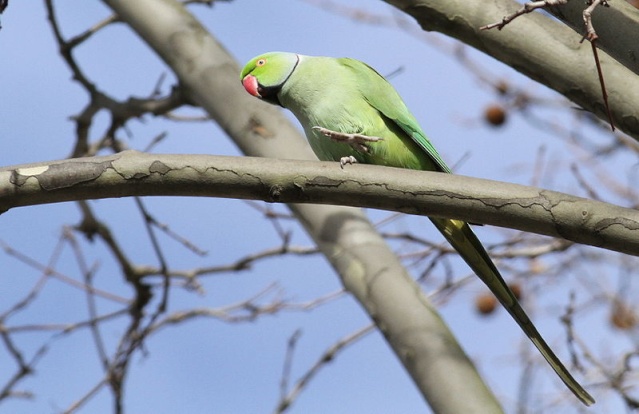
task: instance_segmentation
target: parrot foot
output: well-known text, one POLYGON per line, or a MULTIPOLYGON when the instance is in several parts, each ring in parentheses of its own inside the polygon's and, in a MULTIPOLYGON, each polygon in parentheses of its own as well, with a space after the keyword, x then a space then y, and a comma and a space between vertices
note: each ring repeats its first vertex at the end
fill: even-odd
POLYGON ((354 156, 345 156, 347 157, 342 157, 340 160, 340 167, 343 169, 346 164, 352 164, 350 165, 357 163, 357 161, 354 156))
POLYGON ((365 144, 382 140, 383 138, 374 136, 370 136, 359 134, 355 134, 338 132, 317 126, 311 127, 324 135, 335 141, 348 144, 357 151, 364 153, 368 153, 370 152, 369 148, 365 144))

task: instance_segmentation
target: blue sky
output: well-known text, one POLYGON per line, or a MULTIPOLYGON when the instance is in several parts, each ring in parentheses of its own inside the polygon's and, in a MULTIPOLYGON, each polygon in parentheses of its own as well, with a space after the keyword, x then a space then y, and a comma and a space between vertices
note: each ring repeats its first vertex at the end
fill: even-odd
MULTIPOLYGON (((533 182, 531 170, 541 145, 546 153, 537 185, 582 195, 583 191, 569 171, 570 162, 580 159, 578 145, 536 128, 519 115, 510 116, 505 128, 491 128, 482 121, 483 107, 498 100, 492 91, 451 55, 455 42, 437 34, 426 34, 421 40, 399 29, 357 23, 300 1, 245 0, 192 9, 203 23, 241 63, 264 51, 281 50, 313 55, 350 56, 367 62, 384 75, 403 70, 391 79, 444 158, 462 174, 526 184, 533 182)), ((298 329, 302 329, 292 377, 300 376, 327 347, 370 321, 354 301, 346 296, 310 312, 285 312, 240 325, 204 318, 160 331, 146 342, 147 356, 134 356, 127 383, 125 407, 128 412, 251 413, 271 412, 275 405, 287 340, 298 329)), ((0 112, 0 166, 64 158, 70 153, 74 140, 74 124, 68 119, 86 105, 87 95, 70 77, 70 72, 60 58, 41 3, 13 1, 1 18, 0 51, 2 64, 0 112)), ((425 412, 423 400, 381 337, 375 332, 350 348, 321 372, 292 408, 292 413, 425 412)), ((254 208, 235 200, 180 198, 144 199, 154 215, 210 254, 200 259, 168 238, 161 239, 171 265, 179 269, 228 263, 247 254, 279 245, 276 233, 254 208)), ((445 319, 509 412, 515 406, 521 371, 518 354, 524 346, 529 357, 539 358, 504 311, 486 319, 476 317, 472 301, 485 289, 476 279, 447 299, 437 301, 445 319)), ((246 272, 203 277, 203 295, 176 287, 171 296, 170 311, 227 305, 253 295, 274 283, 285 298, 301 303, 340 289, 338 280, 321 256, 270 258, 246 272)), ((13 399, 0 406, 0 413, 62 412, 100 380, 102 372, 88 330, 53 340, 46 355, 36 366, 36 372, 16 388, 34 392, 35 400, 13 399)), ((175 81, 168 68, 125 25, 113 25, 77 50, 78 61, 100 89, 119 99, 150 94, 161 74, 168 74, 164 92, 175 81)), ((64 227, 76 224, 81 214, 74 203, 16 209, 0 216, 0 240, 41 262, 48 263, 64 227)), ((159 133, 168 131, 168 138, 155 148, 155 152, 242 155, 213 122, 177 123, 148 117, 128 124, 130 148, 142 149, 159 133)), ((530 288, 550 293, 526 303, 543 333, 566 361, 564 335, 558 319, 572 290, 582 299, 594 294, 588 286, 601 269, 579 268, 547 286, 533 281, 530 288)), ((84 294, 58 281, 49 281, 33 306, 7 320, 7 325, 68 323, 88 318, 84 294)), ((157 264, 141 220, 130 198, 91 203, 99 217, 106 222, 137 264, 157 264)), ((0 252, 1 274, 0 313, 31 289, 41 273, 0 252)), ((71 37, 110 14, 100 2, 75 1, 55 2, 64 34, 71 37)), ((96 267, 96 286, 127 298, 131 290, 120 282, 119 270, 99 243, 89 244, 78 236, 90 265, 96 267)), ((554 100, 553 94, 498 62, 467 49, 469 56, 486 71, 534 94, 554 100)), ((598 328, 587 335, 594 350, 623 349, 632 343, 606 326, 603 310, 589 312, 579 323, 596 323, 598 328)), ((394 221, 386 230, 411 230, 441 242, 428 220, 411 217, 394 221)), ((601 268, 606 277, 597 288, 615 291, 617 278, 624 270, 613 265, 623 259, 633 269, 637 260, 614 256, 612 266, 601 268)), ((68 245, 54 265, 59 272, 80 279, 78 266, 68 245)), ((550 394, 562 385, 543 364, 535 373, 535 384, 550 394)), ((111 412, 111 397, 104 389, 79 412, 102 413, 111 412)), ((52 334, 30 333, 19 337, 21 347, 28 356, 52 334)), ((383 2, 352 1, 347 4, 388 16, 398 13, 383 2)), ((122 321, 106 323, 102 333, 107 344, 114 347, 123 327, 122 321)), ((578 122, 566 112, 539 111, 543 118, 570 127, 578 122)), ((310 242, 296 223, 284 221, 296 245, 309 246, 310 242)), ((480 228, 479 236, 488 243, 502 240, 503 229, 480 228)), ((608 136, 588 127, 574 127, 594 141, 605 142, 608 136)), ((618 156, 620 175, 632 174, 634 159, 618 156)), ((94 140, 104 131, 108 117, 102 113, 91 131, 94 140)), ((457 279, 470 274, 456 259, 451 261, 457 279)), ((0 367, 14 367, 5 350, 0 347, 0 367)), ((113 303, 100 300, 99 309, 104 312, 118 308, 113 303)), ((370 211, 372 219, 387 217, 387 213, 370 211)), ((553 407, 546 401, 538 403, 550 413, 553 407)))

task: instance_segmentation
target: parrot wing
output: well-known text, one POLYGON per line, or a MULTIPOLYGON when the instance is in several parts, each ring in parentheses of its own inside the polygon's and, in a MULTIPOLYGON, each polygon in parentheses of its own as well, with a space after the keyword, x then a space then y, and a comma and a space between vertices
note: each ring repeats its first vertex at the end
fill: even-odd
POLYGON ((424 152, 435 164, 440 172, 450 173, 452 172, 441 157, 433 145, 422 130, 417 121, 408 109, 403 101, 395 90, 385 78, 372 68, 366 64, 357 60, 348 58, 340 58, 341 63, 356 73, 359 80, 360 91, 365 100, 373 107, 386 117, 398 125, 424 152))

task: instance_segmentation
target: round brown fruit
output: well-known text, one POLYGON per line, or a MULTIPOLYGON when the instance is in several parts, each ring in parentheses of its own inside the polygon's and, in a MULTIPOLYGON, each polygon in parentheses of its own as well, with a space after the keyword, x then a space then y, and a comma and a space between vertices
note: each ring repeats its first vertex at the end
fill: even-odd
POLYGON ((506 113, 505 109, 501 106, 496 104, 493 104, 488 106, 485 110, 484 115, 485 120, 491 125, 496 127, 501 126, 505 123, 506 119, 506 113))
POLYGON ((492 314, 495 310, 497 306, 497 300, 492 293, 484 293, 476 297, 475 304, 477 310, 480 315, 485 316, 492 314))

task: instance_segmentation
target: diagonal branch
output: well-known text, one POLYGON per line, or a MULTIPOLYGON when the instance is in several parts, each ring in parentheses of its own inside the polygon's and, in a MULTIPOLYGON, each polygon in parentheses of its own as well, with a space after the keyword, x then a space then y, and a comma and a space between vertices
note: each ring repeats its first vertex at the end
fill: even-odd
MULTIPOLYGON (((479 30, 482 26, 500 20, 505 15, 522 6, 513 0, 497 0, 488 2, 481 0, 384 0, 416 19, 425 31, 437 31, 457 39, 497 59, 563 95, 584 109, 593 113, 606 122, 607 115, 601 94, 600 83, 592 64, 591 49, 578 45, 582 36, 563 24, 540 13, 526 14, 517 19, 516 24, 509 24, 502 32, 479 30)), ((602 52, 599 56, 606 73, 606 86, 610 100, 610 108, 615 126, 634 138, 639 140, 639 117, 636 110, 639 105, 639 81, 632 70, 637 68, 636 61, 625 66, 602 52)), ((639 26, 635 21, 639 20, 635 9, 632 17, 626 17, 623 24, 629 39, 617 33, 607 34, 613 43, 619 39, 622 44, 628 44, 628 48, 618 51, 631 56, 639 45, 639 26)), ((600 38, 617 24, 614 20, 602 25, 597 19, 599 11, 592 16, 600 38)), ((561 7, 560 11, 573 3, 579 8, 579 32, 583 34, 583 2, 573 1, 561 7)), ((600 9, 610 15, 612 7, 600 9)), ((608 51, 603 42, 597 45, 608 51)))

